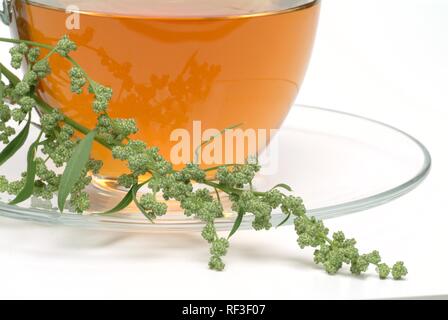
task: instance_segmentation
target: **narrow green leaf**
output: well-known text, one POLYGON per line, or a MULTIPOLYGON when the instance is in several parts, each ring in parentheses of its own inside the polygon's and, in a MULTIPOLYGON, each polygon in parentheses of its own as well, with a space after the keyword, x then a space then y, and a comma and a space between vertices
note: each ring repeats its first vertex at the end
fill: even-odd
POLYGON ((288 214, 284 220, 279 224, 278 224, 276 228, 280 227, 286 223, 290 219, 291 215, 292 214, 288 214))
POLYGON ((233 125, 226 128, 220 131, 219 134, 217 134, 211 137, 207 140, 202 143, 196 148, 195 152, 195 156, 194 163, 198 163, 199 159, 199 154, 201 150, 202 147, 208 144, 225 133, 226 131, 234 129, 239 127, 243 125, 242 123, 234 125, 233 125))
POLYGON ((143 215, 151 222, 154 223, 154 221, 153 221, 155 217, 147 213, 140 203, 137 198, 137 193, 140 188, 133 188, 131 189, 132 193, 132 197, 134 202, 143 215))
POLYGON ((131 204, 131 203, 139 190, 151 180, 148 180, 140 184, 133 185, 129 190, 122 200, 113 208, 105 212, 99 214, 103 214, 103 215, 116 213, 124 209, 131 204), (135 196, 134 193, 134 189, 135 191, 135 196))
POLYGON ((102 214, 111 214, 116 213, 124 209, 129 206, 133 199, 133 195, 132 190, 134 187, 135 186, 132 186, 123 199, 113 208, 105 212, 101 213, 102 214))
POLYGON ((27 158, 27 171, 26 178, 24 186, 21 191, 17 194, 16 198, 9 203, 13 205, 21 203, 29 198, 33 195, 35 179, 36 175, 36 167, 35 156, 37 148, 39 144, 39 139, 33 143, 30 147, 28 151, 27 158))
POLYGON ((83 140, 81 140, 74 150, 72 156, 68 162, 61 178, 59 191, 58 192, 58 209, 62 212, 64 208, 68 197, 77 181, 81 178, 81 174, 87 163, 88 162, 92 146, 96 133, 95 131, 91 131, 91 132, 87 134, 83 140))
POLYGON ((0 154, 0 166, 2 165, 9 159, 22 147, 26 140, 28 136, 30 127, 31 119, 31 111, 29 114, 28 120, 26 124, 19 134, 4 148, 0 154))
POLYGON ((282 188, 290 192, 294 191, 293 190, 289 185, 282 183, 283 184, 279 184, 272 188, 271 190, 273 190, 277 188, 282 188))
POLYGON ((235 221, 231 231, 228 237, 228 239, 232 237, 238 230, 241 225, 243 218, 245 213, 243 212, 239 212, 237 217, 235 221))

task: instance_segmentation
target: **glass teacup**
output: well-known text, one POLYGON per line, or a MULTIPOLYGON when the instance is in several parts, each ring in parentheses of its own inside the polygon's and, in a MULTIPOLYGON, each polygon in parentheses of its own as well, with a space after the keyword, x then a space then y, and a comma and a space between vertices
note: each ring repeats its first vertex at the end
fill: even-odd
MULTIPOLYGON (((231 146, 232 156, 228 156, 229 150, 221 145, 222 150, 214 150, 213 157, 205 159, 195 151, 204 141, 230 127, 238 127, 242 133, 249 129, 267 131, 263 141, 257 139, 255 147, 243 146, 243 158, 264 148, 269 142, 271 131, 280 127, 298 93, 303 80, 312 49, 319 13, 319 0, 186 0, 182 1, 148 0, 17 0, 12 3, 12 31, 18 38, 51 44, 66 34, 77 43, 78 49, 72 55, 94 80, 112 88, 114 93, 110 106, 110 114, 115 117, 136 119, 139 131, 134 138, 142 140, 151 146, 159 146, 162 155, 179 165, 195 161, 207 166, 238 162, 233 155, 236 147, 231 146), (178 148, 181 141, 184 148, 178 148)), ((38 87, 38 94, 47 102, 87 127, 93 127, 97 117, 91 109, 91 97, 86 94, 76 95, 71 93, 67 72, 70 67, 68 62, 54 55, 51 59, 53 73, 38 87)), ((99 145, 94 145, 93 158, 104 160, 101 176, 115 178, 126 171, 125 164, 111 157, 110 151, 99 145)))

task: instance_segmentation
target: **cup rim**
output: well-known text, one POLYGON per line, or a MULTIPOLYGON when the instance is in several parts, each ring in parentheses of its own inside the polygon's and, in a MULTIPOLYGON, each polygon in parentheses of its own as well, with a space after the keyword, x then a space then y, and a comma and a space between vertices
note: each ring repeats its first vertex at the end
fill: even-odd
MULTIPOLYGON (((299 5, 284 9, 258 12, 238 15, 239 14, 231 15, 223 15, 199 16, 180 16, 156 15, 152 16, 146 15, 131 14, 117 15, 117 13, 101 12, 95 12, 83 10, 69 11, 72 13, 78 13, 84 15, 103 17, 116 17, 132 19, 157 20, 167 20, 190 21, 213 20, 243 19, 255 17, 259 17, 277 15, 305 9, 319 4, 322 0, 307 0, 309 1, 299 5)), ((56 7, 49 5, 40 3, 33 0, 17 0, 23 3, 30 4, 35 6, 58 11, 65 11, 65 9, 56 7)))

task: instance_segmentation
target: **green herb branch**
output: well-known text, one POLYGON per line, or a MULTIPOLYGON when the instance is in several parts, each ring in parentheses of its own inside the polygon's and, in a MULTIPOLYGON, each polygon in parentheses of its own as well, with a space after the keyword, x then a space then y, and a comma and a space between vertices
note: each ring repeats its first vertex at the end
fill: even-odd
POLYGON ((390 267, 382 262, 378 251, 361 255, 354 239, 347 239, 342 231, 331 234, 321 221, 307 216, 305 207, 301 198, 291 195, 292 189, 283 183, 267 191, 252 190, 252 182, 260 167, 256 160, 239 165, 226 165, 205 169, 194 163, 189 164, 180 170, 174 170, 172 164, 159 154, 159 150, 131 137, 138 130, 134 119, 121 119, 110 117, 107 111, 112 97, 112 90, 90 78, 87 73, 69 54, 76 50, 76 44, 65 35, 55 46, 29 41, 1 38, 0 41, 14 44, 11 50, 11 66, 18 70, 26 59, 28 68, 21 79, 0 63, 1 80, 0 85, 0 141, 6 145, 0 153, 0 165, 9 160, 24 144, 28 136, 32 122, 32 110, 36 109, 40 117, 38 137, 29 148, 27 158, 27 168, 18 181, 10 181, 4 176, 0 176, 0 191, 16 196, 10 204, 18 204, 33 196, 51 200, 56 193, 61 213, 68 204, 74 212, 82 213, 90 207, 89 198, 84 189, 91 183, 91 173, 100 173, 102 161, 89 158, 94 140, 110 150, 114 158, 126 162, 130 172, 117 178, 120 185, 130 190, 116 206, 103 214, 112 214, 122 210, 134 202, 145 217, 152 221, 166 214, 168 209, 165 202, 158 200, 160 194, 166 200, 175 200, 179 202, 186 216, 194 216, 204 222, 202 237, 210 244, 210 256, 209 267, 214 270, 223 270, 225 266, 223 259, 229 249, 229 240, 238 230, 245 215, 251 214, 253 218, 252 227, 256 230, 268 230, 272 228, 271 218, 273 210, 281 210, 285 217, 281 225, 293 218, 300 248, 314 247, 314 262, 322 265, 329 274, 335 274, 346 264, 355 275, 366 272, 371 265, 375 267, 380 278, 385 279, 391 274, 394 279, 400 280, 407 274, 407 269, 401 261, 390 267), (97 115, 97 122, 95 128, 86 128, 43 101, 35 92, 38 83, 51 73, 49 57, 56 54, 66 59, 72 64, 69 74, 71 82, 71 91, 75 94, 82 94, 86 88, 94 97, 92 108, 97 115), (219 192, 227 194, 232 203, 232 210, 238 214, 228 237, 220 237, 216 229, 215 220, 223 216, 223 206, 220 201, 219 192), (59 174, 50 169, 50 163, 64 170, 59 174), (14 128, 24 123, 22 130, 18 134, 14 128), (144 187, 149 190, 141 195, 139 191, 144 187), (83 139, 77 138, 76 132, 83 134, 83 139), (193 183, 203 187, 193 189, 193 183), (149 177, 145 182, 139 182, 144 177, 149 177), (42 56, 41 49, 49 52, 42 56), (213 179, 208 177, 213 172, 213 179))

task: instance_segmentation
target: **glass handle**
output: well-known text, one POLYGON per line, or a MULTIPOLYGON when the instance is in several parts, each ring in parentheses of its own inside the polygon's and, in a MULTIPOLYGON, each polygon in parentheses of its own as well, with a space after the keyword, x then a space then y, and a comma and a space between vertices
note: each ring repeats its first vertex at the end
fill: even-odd
POLYGON ((12 3, 11 5, 12 0, 3 0, 3 6, 1 10, 0 11, 0 18, 3 23, 7 25, 10 25, 11 21, 12 11, 12 3))

